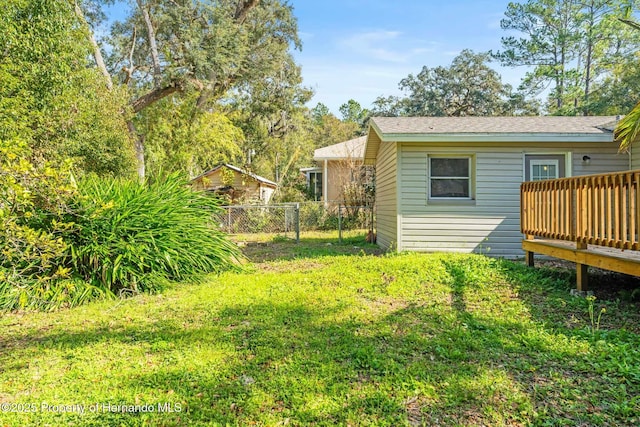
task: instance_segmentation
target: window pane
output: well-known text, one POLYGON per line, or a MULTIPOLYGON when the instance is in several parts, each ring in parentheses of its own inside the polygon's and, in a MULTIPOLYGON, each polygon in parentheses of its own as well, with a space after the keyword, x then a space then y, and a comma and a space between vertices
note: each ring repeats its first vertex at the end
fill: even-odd
POLYGON ((532 168, 531 180, 533 181, 550 179, 554 179, 558 177, 557 166, 554 164, 535 164, 531 166, 532 168))
POLYGON ((453 158, 431 158, 431 177, 469 177, 469 160, 466 158, 461 158, 457 159, 453 158))
POLYGON ((434 198, 441 197, 454 198, 458 197, 463 198, 470 198, 469 185, 469 179, 431 179, 431 197, 434 198))

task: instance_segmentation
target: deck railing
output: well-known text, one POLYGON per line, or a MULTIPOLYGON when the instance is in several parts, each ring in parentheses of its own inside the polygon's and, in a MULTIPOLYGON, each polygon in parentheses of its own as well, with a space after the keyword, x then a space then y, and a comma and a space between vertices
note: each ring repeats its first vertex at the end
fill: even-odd
POLYGON ((630 171, 600 175, 592 175, 532 182, 526 182, 521 185, 521 230, 524 235, 577 242, 581 244, 590 244, 625 249, 640 250, 639 234, 640 228, 640 170, 630 171))

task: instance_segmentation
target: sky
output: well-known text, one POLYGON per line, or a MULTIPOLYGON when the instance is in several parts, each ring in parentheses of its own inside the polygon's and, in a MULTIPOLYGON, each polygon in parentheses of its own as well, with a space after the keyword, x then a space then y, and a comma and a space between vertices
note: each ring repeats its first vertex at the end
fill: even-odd
MULTIPOLYGON (((367 109, 378 96, 399 95, 398 82, 410 74, 418 74, 423 67, 447 66, 464 48, 478 52, 501 50, 500 38, 508 34, 499 27, 509 0, 288 0, 298 21, 299 35, 302 41, 302 50, 292 52, 301 67, 304 85, 313 89, 315 94, 308 106, 312 107, 321 102, 339 117, 339 107, 350 99, 354 99, 367 109)), ((522 68, 504 68, 493 62, 491 66, 501 74, 503 81, 517 87, 526 70, 522 68)), ((110 19, 121 19, 124 15, 122 0, 107 10, 110 19)))
MULTIPOLYGON (((418 74, 423 67, 447 66, 465 48, 480 52, 501 49, 500 39, 508 33, 500 28, 500 21, 507 7, 509 0, 292 0, 291 4, 298 19, 299 34, 303 43, 302 50, 294 52, 294 57, 302 68, 303 84, 316 92, 309 106, 314 106, 320 101, 338 115, 338 107, 352 98, 367 109, 378 96, 399 95, 398 82, 410 74, 418 74)), ((504 68, 493 62, 492 67, 502 75, 503 81, 517 87, 526 70, 522 68, 504 68)))

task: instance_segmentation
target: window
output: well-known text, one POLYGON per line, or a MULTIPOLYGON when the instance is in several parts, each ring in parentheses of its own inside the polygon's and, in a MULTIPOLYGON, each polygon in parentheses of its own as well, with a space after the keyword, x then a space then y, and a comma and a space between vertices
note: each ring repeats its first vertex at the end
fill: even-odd
POLYGON ((566 176, 565 172, 566 166, 566 154, 525 154, 524 161, 524 181, 537 181, 551 179, 562 178, 566 176))
POLYGON ((530 173, 531 181, 537 181, 551 179, 555 179, 559 177, 559 169, 558 160, 549 159, 547 160, 531 160, 530 165, 530 173))
POLYGON ((320 201, 322 198, 322 172, 309 172, 309 190, 313 199, 316 201, 320 201))
POLYGON ((472 194, 471 188, 472 186, 471 177, 472 165, 470 156, 462 157, 429 157, 429 199, 472 199, 472 194))

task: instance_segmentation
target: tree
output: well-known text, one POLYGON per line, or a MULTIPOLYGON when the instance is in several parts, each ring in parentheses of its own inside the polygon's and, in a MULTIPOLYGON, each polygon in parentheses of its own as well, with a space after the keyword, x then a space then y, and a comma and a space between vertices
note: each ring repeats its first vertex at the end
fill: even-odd
POLYGON ((193 178, 203 172, 221 163, 235 163, 242 158, 242 148, 245 138, 243 131, 238 127, 223 113, 216 111, 203 111, 197 108, 193 99, 199 95, 194 92, 180 97, 173 95, 158 102, 141 112, 138 119, 138 129, 144 134, 147 156, 148 176, 155 177, 176 172, 183 172, 186 176, 193 178))
POLYGON ((241 149, 245 153, 244 164, 245 168, 280 182, 289 174, 297 171, 296 166, 302 155, 312 151, 304 134, 307 120, 305 116, 308 110, 305 105, 312 96, 312 91, 302 86, 301 68, 289 57, 280 64, 280 69, 270 77, 241 85, 235 92, 234 96, 228 100, 225 107, 227 112, 237 126, 242 129, 246 137, 241 149))
POLYGON ((528 73, 522 84, 532 93, 540 93, 546 86, 549 81, 553 81, 554 87, 550 96, 555 100, 555 107, 559 110, 563 106, 571 60, 575 59, 578 49, 578 29, 580 24, 576 20, 580 7, 576 0, 529 0, 526 4, 509 3, 505 16, 501 21, 501 29, 506 30, 514 30, 524 34, 520 39, 510 35, 501 39, 504 50, 493 55, 504 65, 509 66, 527 65, 535 67, 533 71, 528 73))
POLYGON ((310 130, 313 139, 315 143, 315 148, 323 147, 352 139, 357 134, 359 127, 355 122, 349 121, 341 121, 327 109, 326 111, 322 109, 323 105, 319 103, 311 112, 313 119, 313 126, 310 130))
POLYGON ((360 104, 356 101, 352 99, 343 104, 338 108, 342 116, 342 120, 346 122, 351 122, 357 124, 359 128, 358 134, 362 135, 366 134, 367 130, 368 120, 370 116, 369 110, 362 108, 360 104))
MULTIPOLYGON (((215 2, 200 0, 136 0, 132 13, 125 21, 114 25, 108 42, 112 50, 106 61, 101 61, 102 53, 97 47, 94 51, 95 62, 102 70, 107 86, 112 81, 130 88, 133 95, 130 101, 131 108, 136 115, 153 104, 172 95, 177 96, 194 92, 198 94, 194 101, 197 108, 206 110, 215 106, 215 102, 231 90, 249 82, 256 82, 275 75, 289 56, 289 45, 299 47, 296 23, 291 6, 278 0, 223 0, 215 2)), ((144 137, 137 129, 137 119, 128 120, 129 133, 135 144, 139 176, 145 176, 144 137)))
POLYGON ((635 4, 626 0, 530 0, 523 4, 510 3, 501 24, 502 29, 519 31, 523 36, 519 38, 511 36, 502 38, 503 51, 492 54, 505 66, 530 66, 534 69, 526 75, 520 86, 532 94, 539 94, 551 85, 549 111, 558 114, 590 114, 590 95, 603 79, 612 73, 614 68, 637 49, 637 35, 616 24, 616 17, 630 14, 635 4))
POLYGON ((3 54, 0 63, 0 140, 18 138, 27 143, 32 161, 41 162, 45 160, 60 161, 71 157, 74 161, 77 171, 104 174, 126 175, 130 173, 133 159, 126 135, 126 102, 121 102, 125 94, 120 91, 107 91, 98 72, 90 64, 88 57, 90 50, 83 27, 78 21, 70 4, 62 0, 11 0, 5 3, 0 22, 0 50, 3 54))
MULTIPOLYGON (((638 102, 624 118, 618 122, 615 132, 616 139, 620 144, 620 150, 628 150, 632 144, 637 140, 640 133, 640 102, 638 102)), ((620 20, 636 31, 640 31, 640 24, 632 20, 626 18, 620 20)))
POLYGON ((404 99, 397 96, 378 96, 374 101, 372 105, 371 114, 372 117, 378 116, 387 117, 397 117, 403 115, 405 110, 404 99))
POLYGON ((399 87, 406 93, 406 97, 400 98, 393 97, 385 98, 378 98, 374 104, 374 111, 379 108, 393 115, 420 116, 484 116, 512 114, 529 114, 537 112, 535 105, 527 102, 523 96, 514 93, 510 85, 503 84, 499 74, 487 65, 489 53, 475 53, 470 50, 463 50, 453 61, 449 67, 424 68, 416 75, 411 74, 400 82, 399 87))

